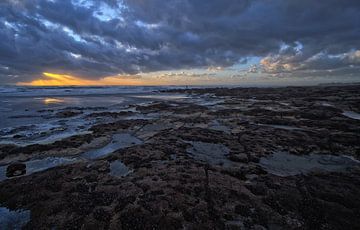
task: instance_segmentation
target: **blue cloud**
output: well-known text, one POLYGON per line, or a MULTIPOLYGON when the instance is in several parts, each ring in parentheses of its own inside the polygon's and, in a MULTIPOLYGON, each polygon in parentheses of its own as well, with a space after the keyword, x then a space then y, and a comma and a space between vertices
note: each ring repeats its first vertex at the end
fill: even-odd
POLYGON ((30 80, 45 71, 54 71, 86 77, 94 79, 109 75, 193 68, 206 68, 210 66, 230 67, 254 56, 264 60, 262 69, 253 67, 252 71, 260 71, 273 74, 296 73, 300 76, 310 72, 318 75, 331 71, 338 74, 358 73, 360 64, 356 56, 349 57, 360 48, 360 2, 356 0, 299 1, 277 0, 270 1, 252 0, 197 0, 167 0, 109 0, 105 1, 95 0, 33 0, 15 1, 5 0, 0 2, 0 67, 0 83, 7 83, 30 80))

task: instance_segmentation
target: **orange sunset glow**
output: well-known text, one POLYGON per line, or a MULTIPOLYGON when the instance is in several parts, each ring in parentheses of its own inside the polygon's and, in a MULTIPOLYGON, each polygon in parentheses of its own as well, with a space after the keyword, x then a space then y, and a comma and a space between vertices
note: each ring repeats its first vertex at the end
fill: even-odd
POLYGON ((136 85, 147 84, 140 79, 132 79, 120 76, 111 76, 102 78, 98 80, 91 80, 79 77, 63 74, 58 74, 54 73, 44 72, 42 77, 29 82, 20 82, 16 85, 29 86, 88 86, 111 85, 136 85))

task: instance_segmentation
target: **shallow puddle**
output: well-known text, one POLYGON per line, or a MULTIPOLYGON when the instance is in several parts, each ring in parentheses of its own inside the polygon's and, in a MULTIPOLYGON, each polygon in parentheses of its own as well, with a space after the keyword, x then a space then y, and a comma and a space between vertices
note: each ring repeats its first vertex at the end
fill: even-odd
POLYGON ((211 143, 201 142, 193 141, 195 142, 186 142, 191 144, 193 146, 189 148, 188 147, 187 152, 190 154, 196 159, 206 162, 210 164, 221 165, 229 165, 232 163, 226 157, 229 153, 230 152, 228 148, 224 145, 211 143))
POLYGON ((54 134, 42 140, 30 142, 30 144, 42 144, 42 145, 54 143, 54 142, 62 140, 68 138, 76 136, 84 135, 93 133, 90 131, 81 131, 81 132, 74 130, 72 130, 72 131, 60 133, 58 134, 54 134))
MULTIPOLYGON (((69 158, 65 157, 49 157, 41 159, 37 159, 24 162, 26 165, 26 174, 22 176, 33 174, 33 173, 42 171, 62 165, 66 165, 74 163, 83 159, 96 159, 107 155, 119 149, 125 148, 131 146, 144 143, 141 140, 129 134, 115 134, 111 142, 102 148, 91 150, 85 153, 80 157, 69 158)), ((6 172, 8 165, 4 166, 0 166, 0 181, 7 179, 6 172)))
POLYGON ((304 174, 315 171, 328 171, 330 172, 343 171, 350 167, 360 166, 360 162, 351 158, 347 156, 320 155, 313 154, 300 156, 294 155, 288 153, 282 152, 278 152, 266 157, 262 157, 259 164, 268 172, 275 175, 282 176, 289 176, 301 174, 304 174))
POLYGON ((103 147, 98 149, 91 150, 83 154, 82 157, 86 158, 87 159, 94 159, 102 157, 107 155, 119 149, 125 148, 136 145, 142 144, 143 142, 139 139, 129 134, 116 134, 112 137, 112 141, 110 143, 103 147))
POLYGON ((2 207, 0 207, 0 229, 5 229, 3 230, 10 229, 20 229, 30 221, 30 211, 28 210, 24 210, 10 211, 9 209, 2 207))
POLYGON ((349 118, 356 119, 356 120, 360 120, 360 114, 352 111, 345 111, 344 110, 343 115, 349 118))
POLYGON ((115 160, 117 161, 111 162, 110 167, 110 174, 111 176, 120 177, 128 175, 130 172, 129 168, 119 160, 115 160))
POLYGON ((26 165, 26 175, 32 174, 33 173, 43 171, 52 168, 62 165, 66 165, 71 164, 77 161, 79 159, 74 158, 56 157, 46 157, 48 158, 33 160, 29 161, 25 163, 26 165))
MULTIPOLYGON (((26 164, 26 174, 20 176, 24 176, 29 175, 33 173, 42 171, 62 165, 66 165, 74 163, 79 160, 75 158, 55 157, 47 157, 47 158, 31 160, 23 163, 26 164)), ((4 166, 0 166, 0 181, 2 181, 6 179, 14 178, 16 177, 7 177, 6 174, 6 170, 8 166, 8 165, 4 166)))
POLYGON ((6 175, 6 170, 7 166, 0 166, 0 181, 2 181, 6 179, 7 178, 6 175))
POLYGON ((225 133, 230 134, 231 130, 228 126, 222 125, 219 121, 216 120, 212 121, 209 125, 209 129, 212 129, 213 130, 225 132, 225 133))
MULTIPOLYGON (((51 124, 47 124, 30 126, 26 129, 21 131, 22 132, 17 132, 13 134, 8 134, 0 136, 0 144, 14 144, 20 146, 25 146, 33 144, 50 144, 60 140, 74 136, 81 135, 90 134, 91 132, 86 130, 85 123, 83 129, 79 129, 74 126, 69 126, 70 122, 65 125, 61 125, 57 124, 55 125, 51 124), (14 136, 19 136, 15 139, 14 136)), ((77 126, 81 126, 81 124, 77 126)))

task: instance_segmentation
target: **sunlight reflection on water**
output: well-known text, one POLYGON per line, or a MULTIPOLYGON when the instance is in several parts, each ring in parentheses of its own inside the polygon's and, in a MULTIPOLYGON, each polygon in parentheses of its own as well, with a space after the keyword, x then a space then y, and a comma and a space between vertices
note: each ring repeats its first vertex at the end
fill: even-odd
POLYGON ((59 104, 64 102, 64 101, 63 99, 53 98, 46 98, 43 100, 44 104, 48 105, 49 104, 59 104))

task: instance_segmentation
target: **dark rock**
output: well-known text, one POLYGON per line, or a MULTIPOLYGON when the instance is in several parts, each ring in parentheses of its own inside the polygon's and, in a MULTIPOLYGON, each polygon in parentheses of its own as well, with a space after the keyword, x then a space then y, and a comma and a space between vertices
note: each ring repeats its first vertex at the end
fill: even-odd
MULTIPOLYGON (((144 140, 145 144, 117 150, 102 159, 90 162, 82 161, 69 165, 64 165, 26 176, 0 182, 0 202, 7 207, 31 209, 31 221, 27 224, 26 229, 236 229, 360 229, 359 218, 360 196, 360 172, 355 166, 340 172, 318 172, 285 176, 277 176, 267 172, 258 162, 264 157, 277 152, 291 152, 298 155, 311 154, 346 154, 359 158, 359 121, 341 116, 341 110, 349 107, 353 111, 359 111, 359 86, 333 86, 328 87, 288 87, 267 89, 263 88, 237 88, 187 89, 187 93, 210 93, 223 96, 227 103, 205 108, 195 104, 157 102, 137 107, 144 114, 155 112, 161 116, 155 120, 118 120, 106 124, 98 123, 89 129, 94 133, 68 138, 51 144, 22 146, 0 146, 0 157, 23 155, 28 157, 65 152, 69 152, 103 135, 107 136, 121 132, 144 136, 148 134, 142 130, 144 126, 163 122, 175 124, 173 128, 160 130, 149 139, 144 140), (209 165, 192 157, 187 150, 195 141, 224 145, 229 149, 229 154, 221 155, 220 159, 233 160, 228 164, 217 164, 209 165), (122 177, 113 177, 109 171, 109 162, 121 161, 132 169, 132 173, 122 177), (226 133, 208 128, 212 120, 218 120, 230 127, 232 132, 226 133), (287 125, 302 128, 298 130, 270 127, 258 123, 287 125), (318 105, 325 101, 342 109, 326 108, 318 105)), ((8 171, 13 175, 17 175, 27 168, 23 166, 9 166, 8 171)), ((126 114, 111 113, 94 114, 86 119, 103 116, 116 118, 126 114)), ((79 108, 69 108, 65 110, 84 111, 79 108)), ((206 149, 209 155, 214 155, 211 150, 206 149)))
POLYGON ((56 113, 56 115, 54 116, 61 118, 66 118, 73 117, 79 115, 83 113, 82 111, 63 111, 56 113))
POLYGON ((230 160, 236 162, 240 162, 247 163, 249 160, 246 154, 242 153, 238 153, 240 154, 231 154, 229 157, 230 160))
POLYGON ((13 177, 22 175, 26 174, 26 165, 22 163, 14 163, 12 164, 11 164, 7 167, 6 172, 6 176, 9 177, 13 177))

